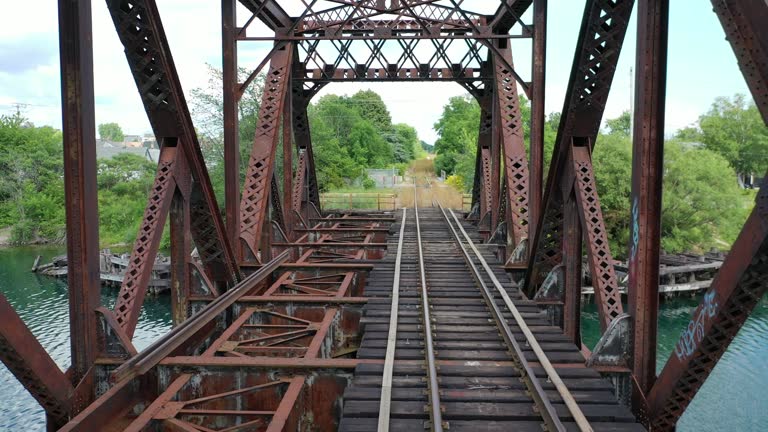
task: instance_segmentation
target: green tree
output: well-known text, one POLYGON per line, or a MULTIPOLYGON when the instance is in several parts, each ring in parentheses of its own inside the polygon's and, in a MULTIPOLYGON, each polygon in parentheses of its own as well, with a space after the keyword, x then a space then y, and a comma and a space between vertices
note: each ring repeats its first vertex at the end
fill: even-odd
MULTIPOLYGON (((434 128, 438 135, 434 148, 437 155, 435 162, 435 169, 437 173, 444 171, 449 174, 454 174, 460 159, 470 159, 473 167, 479 131, 481 111, 479 105, 473 97, 467 95, 450 98, 448 104, 443 108, 443 112, 439 120, 435 123, 434 128)), ((463 179, 471 185, 471 177, 463 179)), ((470 162, 464 161, 465 165, 470 162)))
POLYGON ((322 158, 323 162, 316 163, 320 189, 327 190, 342 187, 363 178, 364 170, 368 168, 383 168, 407 162, 413 159, 417 153, 419 142, 415 129, 405 124, 392 125, 388 110, 376 93, 368 90, 357 93, 351 97, 332 95, 325 95, 309 107, 309 115, 315 158, 322 158))
POLYGON ((631 212, 629 199, 631 190, 632 151, 631 142, 628 136, 617 134, 600 134, 597 138, 592 158, 595 176, 603 215, 612 252, 617 257, 625 257, 629 238, 630 216, 631 212))
POLYGON ((712 247, 727 248, 735 239, 751 208, 751 201, 744 199, 744 192, 739 188, 734 170, 725 158, 710 150, 682 145, 673 139, 665 144, 665 170, 662 215, 662 248, 669 252, 696 251, 706 250, 712 247))
POLYGON ((684 128, 679 129, 675 135, 675 139, 676 139, 682 142, 701 142, 703 138, 702 133, 699 129, 697 125, 691 125, 684 128))
MULTIPOLYGON (((62 242, 65 238, 65 208, 63 174, 62 141, 61 132, 50 127, 36 127, 18 115, 0 117, 0 171, 4 173, 0 178, 0 226, 11 226, 11 242, 18 244, 25 244, 33 242, 62 242)), ((97 159, 100 242, 105 245, 132 242, 135 238, 153 181, 156 164, 134 154, 119 154, 111 159, 97 159)))
POLYGON ((394 154, 394 158, 396 162, 401 163, 409 162, 424 153, 421 147, 417 132, 413 127, 406 124, 397 124, 392 126, 392 132, 385 135, 385 137, 392 147, 394 154))
MULTIPOLYGON (((97 163, 98 171, 100 242, 107 245, 124 244, 131 244, 135 239, 153 183, 157 165, 143 157, 129 153, 117 154, 110 159, 99 159, 97 163)), ((166 235, 165 243, 169 242, 166 235)))
POLYGON ((98 129, 99 135, 102 140, 106 140, 114 142, 121 142, 124 140, 124 136, 123 132, 121 128, 117 123, 112 122, 110 123, 105 123, 99 124, 98 129))
POLYGON ((64 218, 62 142, 61 132, 48 126, 35 127, 18 113, 11 116, 0 116, 0 170, 3 174, 0 178, 0 226, 11 226, 11 241, 18 244, 25 244, 41 238, 64 239, 64 218))
MULTIPOLYGON (((224 186, 223 107, 223 71, 208 64, 208 81, 206 87, 192 89, 189 98, 190 110, 195 124, 198 137, 219 205, 223 207, 224 186)), ((264 74, 259 74, 244 91, 238 103, 238 133, 240 157, 240 180, 244 182, 256 129, 264 84, 264 74)), ((282 150, 278 149, 275 167, 278 177, 282 176, 282 150)), ((239 82, 244 82, 250 73, 241 67, 238 72, 239 82)))
MULTIPOLYGON (((735 173, 723 157, 709 150, 685 144, 676 139, 665 142, 662 223, 662 248, 668 252, 702 251, 713 247, 726 248, 735 240, 738 230, 732 229, 742 225, 750 208, 737 184, 735 173)), ((604 218, 613 254, 620 258, 627 257, 631 208, 630 197, 631 192, 632 146, 630 137, 621 133, 598 134, 593 157, 593 165, 604 218)))
POLYGON ((363 118, 369 120, 378 131, 382 133, 389 130, 392 126, 391 116, 386 105, 381 98, 379 94, 371 90, 361 90, 356 93, 347 100, 363 118))
POLYGON ((714 151, 724 157, 739 174, 753 174, 762 175, 768 166, 768 131, 755 104, 747 99, 742 95, 736 95, 732 98, 718 97, 713 104, 710 110, 699 118, 699 124, 701 131, 701 138, 707 149, 714 151))
POLYGON ((631 115, 629 110, 622 112, 617 118, 611 119, 606 120, 606 126, 608 130, 608 134, 616 134, 627 137, 631 136, 631 115))

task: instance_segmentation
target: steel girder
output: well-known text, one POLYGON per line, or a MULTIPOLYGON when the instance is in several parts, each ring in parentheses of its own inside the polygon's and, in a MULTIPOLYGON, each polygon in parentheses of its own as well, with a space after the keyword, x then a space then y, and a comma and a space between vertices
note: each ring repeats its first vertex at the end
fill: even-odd
POLYGON ((513 234, 515 246, 528 236, 527 226, 528 222, 528 193, 529 171, 524 142, 524 132, 516 81, 505 64, 513 64, 511 48, 507 46, 499 49, 507 62, 493 61, 495 72, 495 86, 494 86, 496 110, 498 115, 493 119, 501 138, 505 173, 504 178, 506 199, 510 212, 505 221, 513 234))
POLYGON ((301 68, 297 72, 295 79, 305 81, 387 80, 392 81, 414 80, 431 81, 480 81, 486 50, 482 43, 475 39, 431 39, 427 41, 421 39, 395 40, 380 38, 372 41, 359 41, 351 40, 329 41, 303 40, 298 42, 301 68), (319 53, 323 50, 333 50, 336 54, 327 60, 319 53), (427 42, 432 53, 427 56, 418 53, 427 42), (457 51, 456 45, 462 46, 461 52, 457 51))
POLYGON ((4 296, 0 293, 0 355, 0 359, 24 387, 38 402, 44 409, 48 417, 52 420, 54 425, 60 426, 66 423, 71 412, 72 397, 75 391, 68 379, 41 345, 4 296))
POLYGON ((537 229, 537 224, 541 213, 543 186, 544 164, 545 94, 546 72, 546 45, 547 23, 547 0, 535 0, 533 14, 534 26, 533 33, 533 56, 531 102, 530 149, 530 180, 528 186, 528 238, 533 239, 537 229))
MULTIPOLYGON (((768 190, 761 188, 754 208, 726 259, 681 336, 665 365, 647 396, 647 411, 650 425, 656 430, 674 430, 677 422, 719 361, 755 306, 765 294, 768 287, 768 190)), ((747 0, 727 1, 713 0, 714 11, 718 16, 734 51, 745 79, 765 122, 768 127, 768 34, 763 27, 768 20, 768 5, 759 0, 747 0)))
POLYGON ((489 22, 489 24, 495 33, 508 33, 513 26, 518 22, 522 24, 520 17, 527 11, 533 1, 534 0, 502 0, 502 3, 497 10, 493 17, 489 22))
POLYGON ((259 259, 259 245, 267 214, 269 204, 270 186, 273 176, 276 150, 279 138, 280 120, 289 86, 293 51, 292 47, 283 47, 273 55, 267 75, 251 154, 240 206, 241 210, 241 219, 240 236, 244 249, 250 253, 252 258, 259 259))
POLYGON ((733 49, 743 75, 758 108, 768 125, 768 113, 768 35, 765 29, 765 24, 768 20, 768 6, 762 0, 712 0, 713 7, 726 33, 726 37, 733 49))
MULTIPOLYGON (((178 147, 189 167, 189 173, 193 180, 190 195, 191 233, 206 272, 214 282, 232 285, 239 277, 239 272, 232 249, 229 243, 179 80, 155 2, 151 0, 142 0, 127 2, 116 0, 107 0, 107 6, 122 44, 125 48, 126 57, 156 137, 164 148, 178 147)), ((146 285, 143 281, 149 278, 143 274, 151 272, 151 263, 147 260, 157 253, 156 247, 162 227, 157 221, 158 215, 165 219, 173 194, 168 192, 167 183, 158 183, 153 191, 131 259, 132 268, 125 278, 116 306, 117 319, 128 335, 132 335, 146 285)), ((166 176, 171 174, 169 166, 160 165, 158 171, 167 170, 166 176)), ((159 175, 157 180, 168 181, 159 175)))
MULTIPOLYGON (((62 120, 65 205, 67 236, 66 240, 69 263, 67 271, 70 321, 70 342, 72 362, 70 380, 77 387, 80 382, 90 383, 94 363, 98 354, 98 326, 96 310, 100 305, 98 204, 97 197, 97 170, 96 159, 91 8, 90 3, 67 0, 59 0, 59 28, 62 102, 62 120)), ((92 399, 92 388, 81 389, 73 407, 76 411, 92 399)))
POLYGON ((631 366, 634 381, 638 388, 633 397, 633 406, 640 418, 648 418, 645 410, 637 408, 643 405, 639 393, 648 394, 656 376, 656 359, 661 227, 664 134, 664 112, 666 85, 667 38, 669 0, 656 1, 640 0, 638 4, 638 23, 635 108, 633 139, 631 214, 629 260, 628 309, 632 319, 633 344, 631 366))
POLYGON ((621 302, 607 241, 589 157, 597 134, 634 2, 633 0, 589 0, 586 5, 567 93, 552 159, 550 164, 542 214, 532 246, 532 252, 526 276, 525 291, 531 298, 555 265, 562 263, 563 237, 563 216, 562 202, 567 200, 573 185, 579 187, 577 197, 582 227, 589 236, 589 249, 590 268, 597 271, 592 278, 599 279, 601 327, 605 330, 612 317, 621 311, 621 302))
POLYGON ((296 24, 297 33, 304 35, 322 33, 337 37, 348 34, 358 35, 367 31, 388 32, 415 32, 428 35, 438 32, 457 31, 469 32, 483 25, 485 33, 490 31, 485 24, 488 17, 460 8, 460 1, 452 7, 437 4, 437 0, 403 0, 389 6, 379 0, 357 0, 353 1, 337 1, 342 5, 315 11, 310 5, 296 24), (382 15, 384 19, 373 19, 382 15))
MULTIPOLYGON (((304 83, 294 80, 292 83, 292 98, 291 103, 292 117, 292 126, 297 149, 299 153, 305 152, 306 179, 306 184, 302 183, 302 187, 306 187, 306 201, 314 206, 318 211, 321 209, 319 187, 318 187, 314 157, 311 139, 310 126, 307 111, 308 106, 312 97, 324 87, 327 83, 304 83)), ((304 211, 306 210, 294 207, 296 211, 304 211)))
POLYGON ((287 28, 291 26, 293 22, 293 20, 275 0, 239 0, 250 12, 272 30, 276 30, 280 28, 287 28))
POLYGON ((123 280, 115 307, 115 313, 118 321, 128 336, 132 338, 140 314, 142 305, 158 251, 164 227, 170 208, 176 186, 174 174, 178 156, 177 147, 162 147, 158 163, 158 167, 146 208, 123 280))
POLYGON ((285 216, 276 175, 273 171, 272 180, 270 186, 270 202, 272 209, 272 221, 276 222, 280 228, 284 231, 286 230, 285 216))
POLYGON ((236 6, 237 0, 222 0, 222 7, 222 106, 223 125, 225 193, 225 208, 227 237, 239 262, 242 257, 242 251, 239 246, 240 212, 240 163, 238 107, 239 95, 237 53, 237 27, 236 6))
POLYGON ((748 317, 751 311, 764 295, 768 287, 768 191, 764 187, 758 195, 755 207, 730 252, 681 336, 649 394, 648 399, 651 423, 655 430, 674 430, 676 423, 720 359, 748 317))
POLYGON ((283 109, 282 141, 283 159, 283 172, 282 187, 284 199, 282 203, 283 209, 283 216, 285 225, 283 229, 286 235, 291 236, 291 231, 293 227, 293 200, 290 198, 293 192, 293 181, 294 151, 293 128, 292 124, 293 120, 292 105, 292 91, 286 94, 286 98, 283 109))
MULTIPOLYGON (((573 146, 572 151, 573 174, 575 178, 574 186, 577 206, 583 234, 588 243, 587 252, 592 282, 595 290, 601 327, 604 331, 612 321, 623 312, 620 292, 616 275, 598 195, 591 158, 590 149, 585 146, 573 146)), ((575 254, 580 255, 576 247, 575 254)))
POLYGON ((493 176, 494 162, 494 144, 498 144, 498 137, 494 137, 493 103, 493 91, 488 88, 485 93, 477 98, 481 109, 477 148, 478 156, 478 169, 475 173, 475 178, 479 180, 474 183, 480 188, 477 193, 479 197, 479 205, 478 226, 487 231, 492 231, 495 227, 495 221, 498 214, 498 184, 499 178, 493 176))
POLYGON ((297 164, 291 197, 293 212, 297 213, 299 216, 297 223, 301 223, 302 227, 309 227, 306 215, 306 208, 308 187, 308 152, 305 150, 299 150, 299 158, 297 164))

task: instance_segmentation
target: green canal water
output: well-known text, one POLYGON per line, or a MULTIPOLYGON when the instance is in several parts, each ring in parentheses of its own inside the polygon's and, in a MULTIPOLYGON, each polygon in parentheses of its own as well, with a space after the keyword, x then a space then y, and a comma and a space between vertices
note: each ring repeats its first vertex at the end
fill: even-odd
MULTIPOLYGON (((768 431, 768 300, 763 299, 730 347, 680 422, 678 431, 768 431)), ((29 271, 36 255, 42 255, 44 259, 63 253, 60 248, 15 248, 0 250, 0 289, 62 369, 69 365, 68 310, 66 284, 60 281, 35 275, 29 271)), ((45 431, 43 411, 4 366, 0 363, 0 431, 45 431)), ((663 303, 660 311, 658 364, 662 366, 673 349, 682 330, 687 326, 692 311, 698 303, 698 299, 676 299, 663 303)), ((167 295, 156 298, 147 298, 135 335, 137 349, 143 348, 170 329, 170 303, 167 295)), ((587 346, 594 346, 599 336, 597 313, 594 305, 585 305, 583 324, 583 338, 587 346)), ((103 289, 101 302, 110 307, 114 305, 116 293, 115 289, 103 289)))

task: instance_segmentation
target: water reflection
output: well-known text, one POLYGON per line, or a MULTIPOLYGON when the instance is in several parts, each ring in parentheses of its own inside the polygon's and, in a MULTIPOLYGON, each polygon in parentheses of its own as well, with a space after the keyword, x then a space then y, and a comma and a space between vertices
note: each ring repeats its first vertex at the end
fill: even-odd
MULTIPOLYGON (((765 431, 768 425, 768 401, 765 396, 768 383, 768 299, 763 298, 730 346, 678 424, 678 431, 712 432, 725 430, 746 431, 765 431)), ((678 298, 663 302, 660 308, 658 326, 657 372, 660 372, 676 345, 683 330, 687 327, 693 312, 700 302, 700 297, 694 298, 678 298)), ((599 338, 599 326, 597 310, 594 304, 584 305, 582 325, 582 336, 585 344, 590 348, 594 346, 599 338)))
MULTIPOLYGON (((42 254, 44 262, 52 257, 63 253, 62 248, 14 248, 12 249, 0 249, 0 289, 33 333, 60 367, 64 369, 70 365, 69 316, 67 298, 67 287, 65 281, 39 276, 29 271, 36 256, 42 254)), ((45 431, 44 413, 37 403, 16 380, 4 365, 0 364, 0 398, 3 402, 0 406, 0 431, 45 431)), ((138 350, 142 349, 170 329, 170 301, 167 295, 156 298, 147 297, 135 332, 134 341, 138 350)), ((102 289, 101 302, 108 307, 113 307, 116 299, 116 288, 102 289)))
MULTIPOLYGON (((679 424, 678 430, 703 432, 728 430, 745 431, 763 431, 768 423, 768 403, 765 394, 768 383, 768 313, 768 300, 763 299, 723 357, 679 424)), ((66 284, 51 278, 40 277, 28 271, 36 255, 42 255, 45 260, 63 252, 60 248, 16 248, 0 250, 0 289, 61 368, 69 366, 68 310, 66 284)), ((4 366, 0 366, 0 431, 45 431, 44 412, 4 366)), ((663 303, 659 314, 658 359, 659 371, 672 351, 698 303, 698 299, 675 299, 663 303)), ((134 341, 138 349, 142 349, 170 329, 170 300, 166 295, 158 298, 147 297, 137 326, 134 341)), ((599 337, 599 327, 595 305, 585 305, 582 326, 583 339, 586 345, 593 348, 599 337)), ((104 289, 102 293, 102 304, 113 307, 117 290, 104 289)))

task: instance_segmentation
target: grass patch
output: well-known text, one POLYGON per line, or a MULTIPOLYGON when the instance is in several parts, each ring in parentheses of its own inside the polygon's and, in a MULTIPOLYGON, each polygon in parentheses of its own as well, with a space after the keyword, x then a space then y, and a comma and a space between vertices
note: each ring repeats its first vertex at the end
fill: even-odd
POLYGON ((342 188, 321 194, 321 205, 324 210, 330 209, 367 210, 392 210, 396 209, 397 195, 394 188, 388 188, 368 189, 351 187, 349 188, 342 188))

